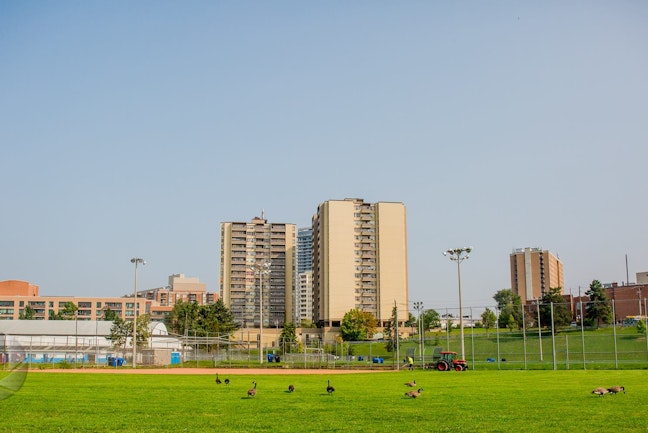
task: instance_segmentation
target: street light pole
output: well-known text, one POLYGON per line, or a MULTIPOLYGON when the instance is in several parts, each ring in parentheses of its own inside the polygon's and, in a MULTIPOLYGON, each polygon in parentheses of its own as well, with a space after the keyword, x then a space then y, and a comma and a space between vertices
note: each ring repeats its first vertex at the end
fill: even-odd
POLYGON ((137 338, 137 288, 138 266, 140 264, 144 265, 147 263, 141 258, 133 258, 129 261, 135 265, 134 291, 134 308, 133 325, 132 348, 133 368, 136 368, 136 364, 137 338))
POLYGON ((250 268, 253 272, 258 273, 259 277, 259 303, 260 307, 259 312, 259 363, 262 364, 263 362, 263 275, 269 275, 271 271, 270 270, 271 262, 267 260, 260 264, 254 263, 250 268))
POLYGON ((458 283, 459 299, 460 330, 461 350, 461 358, 465 360, 464 332, 463 316, 462 303, 462 296, 461 275, 460 264, 463 260, 468 259, 470 254, 472 250, 472 247, 464 247, 460 248, 450 249, 442 253, 446 256, 449 255, 450 259, 457 262, 458 283))

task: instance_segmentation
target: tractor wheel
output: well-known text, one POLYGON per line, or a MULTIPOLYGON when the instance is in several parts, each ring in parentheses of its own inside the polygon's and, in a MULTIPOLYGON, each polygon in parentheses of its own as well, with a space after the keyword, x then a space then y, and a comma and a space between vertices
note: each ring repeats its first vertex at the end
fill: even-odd
POLYGON ((440 371, 446 371, 449 369, 449 365, 444 361, 439 361, 437 364, 437 370, 440 371))
POLYGON ((458 364, 457 365, 456 364, 454 368, 455 370, 456 371, 463 371, 464 369, 462 365, 458 364))

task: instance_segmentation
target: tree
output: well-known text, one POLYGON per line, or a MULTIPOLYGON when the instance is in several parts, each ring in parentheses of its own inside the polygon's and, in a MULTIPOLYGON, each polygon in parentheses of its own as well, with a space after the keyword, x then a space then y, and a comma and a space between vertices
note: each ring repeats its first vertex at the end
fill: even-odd
POLYGON ((146 347, 148 344, 148 340, 150 336, 149 326, 150 320, 150 314, 144 314, 137 317, 137 332, 136 336, 137 340, 137 347, 146 347))
POLYGON ((372 337, 376 330, 377 326, 377 322, 372 313, 363 311, 356 308, 346 313, 342 320, 340 333, 344 341, 359 341, 366 340, 372 337))
POLYGON ((593 280, 585 294, 590 298, 590 302, 586 303, 585 308, 585 317, 592 322, 596 321, 597 329, 603 323, 608 324, 612 322, 612 311, 610 303, 605 290, 599 280, 593 280))
POLYGON ((511 314, 510 313, 508 320, 507 326, 510 332, 511 332, 516 328, 518 327, 517 323, 515 320, 514 316, 511 314))
POLYGON ((178 334, 183 335, 191 329, 192 330, 197 328, 198 320, 198 304, 191 302, 187 302, 180 300, 174 304, 173 309, 165 319, 165 324, 171 332, 178 334))
POLYGON ((77 312, 78 308, 73 302, 69 301, 64 304, 64 308, 57 313, 50 315, 50 320, 74 320, 77 312))
POLYGON ((108 321, 113 321, 113 323, 115 319, 119 317, 119 313, 109 308, 104 309, 103 320, 108 321))
POLYGON ((113 324, 111 327, 109 339, 114 347, 117 348, 124 347, 129 336, 132 335, 132 322, 127 322, 118 316, 113 320, 113 324))
POLYGON ((572 314, 563 297, 561 287, 554 287, 556 288, 551 288, 541 297, 540 314, 542 324, 549 327, 551 326, 551 306, 553 303, 553 321, 554 329, 563 326, 568 326, 571 322, 572 314))
POLYGON ((520 296, 516 294, 510 289, 504 289, 497 291, 493 298, 497 303, 497 307, 500 311, 499 320, 499 327, 502 328, 508 327, 511 323, 510 317, 512 316, 514 325, 519 327, 522 323, 522 304, 520 296))
POLYGON ((439 328, 441 325, 440 316, 438 312, 433 309, 429 309, 424 311, 421 316, 421 321, 423 322, 423 326, 424 332, 433 328, 439 328))
MULTIPOLYGON (((200 305, 194 302, 186 302, 180 301, 175 304, 172 310, 165 319, 165 323, 171 332, 182 335, 203 336, 217 336, 223 338, 229 338, 233 332, 239 329, 239 325, 235 322, 234 316, 226 306, 221 298, 212 304, 204 305, 200 305)), ((215 345, 209 345, 212 350, 215 345)))
POLYGON ((283 347, 285 353, 290 353, 293 346, 293 344, 297 343, 296 328, 295 324, 291 322, 285 322, 282 331, 280 335, 279 340, 283 347))
POLYGON ((240 327, 235 322, 233 313, 228 309, 220 297, 214 304, 200 306, 198 313, 201 320, 199 321, 202 325, 201 332, 229 336, 240 327))
POLYGON ((404 325, 409 327, 413 327, 417 326, 417 319, 414 315, 413 313, 409 312, 408 315, 408 319, 404 324, 404 325))
MULTIPOLYGON (((126 321, 118 317, 116 317, 111 328, 111 332, 108 338, 116 348, 125 347, 128 339, 132 337, 133 331, 133 321, 126 321)), ((144 314, 137 317, 137 347, 146 347, 150 336, 149 325, 150 321, 150 317, 148 314, 144 314)), ((133 346, 132 338, 130 345, 133 346)))
POLYGON ((386 341, 385 347, 388 352, 392 352, 396 347, 396 343, 398 338, 397 329, 396 322, 397 324, 397 309, 396 304, 392 310, 391 320, 389 320, 384 328, 384 337, 386 341))
POLYGON ((24 311, 19 314, 19 320, 34 320, 36 312, 35 311, 30 305, 26 305, 28 306, 25 306, 24 311))
POLYGON ((487 307, 481 315, 482 323, 483 326, 486 330, 486 334, 488 337, 488 331, 495 325, 497 318, 497 317, 493 311, 488 308, 487 307))
POLYGON ((640 319, 637 323, 636 328, 638 333, 641 334, 645 334, 646 332, 646 325, 645 321, 640 319))

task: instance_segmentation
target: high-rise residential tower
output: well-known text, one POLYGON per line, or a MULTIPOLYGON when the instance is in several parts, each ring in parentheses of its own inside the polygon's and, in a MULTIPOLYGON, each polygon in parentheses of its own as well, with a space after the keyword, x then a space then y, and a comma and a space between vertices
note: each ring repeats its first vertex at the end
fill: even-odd
POLYGON ((296 259, 295 242, 296 228, 295 224, 279 223, 269 223, 263 216, 254 218, 249 222, 221 222, 220 292, 224 302, 232 312, 236 321, 243 326, 258 327, 260 322, 260 308, 263 307, 263 326, 283 326, 284 322, 291 322, 294 318, 294 303, 296 259))
POLYGON ((304 321, 313 321, 312 307, 312 228, 299 228, 297 234, 297 267, 296 296, 295 305, 296 309, 295 313, 297 318, 296 323, 298 324, 304 321))
POLYGON ((297 274, 307 271, 312 270, 312 236, 313 230, 310 228, 299 228, 297 234, 297 274))
POLYGON ((548 251, 537 248, 520 248, 513 251, 510 255, 511 285, 513 292, 520 296, 523 303, 532 300, 541 298, 551 288, 561 287, 564 292, 563 264, 557 257, 548 251))
POLYGON ((366 203, 361 199, 328 200, 320 205, 312 220, 313 238, 313 320, 319 326, 339 326, 345 314, 355 308, 372 313, 383 327, 391 318, 393 307, 397 306, 400 315, 404 318, 408 317, 407 301, 408 297, 406 219, 406 209, 403 203, 389 202, 366 203))

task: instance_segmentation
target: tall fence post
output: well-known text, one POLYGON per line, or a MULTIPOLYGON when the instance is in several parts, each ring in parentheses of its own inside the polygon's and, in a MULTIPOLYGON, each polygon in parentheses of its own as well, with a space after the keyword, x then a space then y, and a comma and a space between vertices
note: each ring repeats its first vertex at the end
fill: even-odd
POLYGON ((539 347, 539 352, 540 360, 542 363, 543 359, 542 338, 541 323, 540 310, 540 306, 539 299, 536 299, 537 311, 537 323, 538 327, 539 347))
POLYGON ((497 361, 498 369, 501 369, 500 360, 501 362, 500 350, 499 329, 499 319, 501 312, 499 311, 499 307, 495 307, 496 313, 497 311, 496 320, 496 331, 497 351, 497 361))
POLYGON ((521 305, 522 320, 523 338, 523 347, 524 365, 524 369, 527 370, 527 350, 526 329, 526 322, 524 309, 524 305, 521 305))
POLYGON ((551 317, 551 324, 552 344, 552 348, 553 370, 557 370, 556 350, 555 339, 555 334, 554 313, 553 302, 550 303, 551 317))
MULTIPOLYGON (((615 369, 618 369, 618 353, 617 346, 616 325, 616 320, 613 320, 613 329, 614 347, 615 369)), ((612 304, 612 312, 613 318, 616 318, 615 305, 615 301, 613 298, 611 302, 612 304)))
POLYGON ((582 353, 583 369, 585 370, 587 369, 586 362, 585 344, 584 331, 584 319, 583 304, 582 300, 580 296, 580 285, 579 288, 579 293, 580 315, 581 334, 582 346, 582 353))
POLYGON ((471 349, 472 367, 471 367, 474 371, 475 365, 475 352, 474 335, 475 323, 474 321, 472 307, 470 307, 470 315, 472 327, 471 328, 471 349))
POLYGON ((646 298, 644 298, 644 303, 645 321, 644 319, 646 338, 646 346, 647 356, 648 354, 648 311, 646 308, 646 298))

